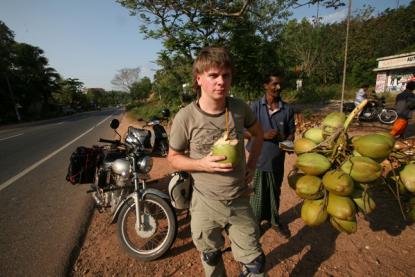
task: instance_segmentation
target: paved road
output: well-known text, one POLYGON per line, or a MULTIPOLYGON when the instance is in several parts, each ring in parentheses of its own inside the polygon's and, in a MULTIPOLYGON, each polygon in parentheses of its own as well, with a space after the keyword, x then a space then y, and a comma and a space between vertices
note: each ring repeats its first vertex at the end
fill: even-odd
POLYGON ((0 130, 0 276, 63 276, 68 274, 68 269, 79 248, 80 241, 86 228, 93 206, 90 196, 86 194, 87 185, 81 185, 73 186, 65 180, 66 172, 70 155, 76 147, 82 145, 89 146, 96 143, 99 137, 114 139, 114 133, 109 127, 109 123, 112 118, 120 118, 122 114, 121 110, 108 109, 100 111, 84 113, 28 126, 0 130))

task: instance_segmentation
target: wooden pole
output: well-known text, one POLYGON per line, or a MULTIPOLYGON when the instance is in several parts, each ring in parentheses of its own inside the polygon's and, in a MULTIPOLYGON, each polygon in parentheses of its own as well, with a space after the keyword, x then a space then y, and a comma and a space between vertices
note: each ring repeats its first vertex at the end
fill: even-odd
POLYGON ((340 108, 340 112, 343 112, 344 95, 346 76, 347 62, 348 50, 349 30, 350 21, 351 13, 352 0, 349 0, 348 9, 347 23, 346 34, 345 48, 344 55, 343 77, 342 84, 341 99, 340 108))

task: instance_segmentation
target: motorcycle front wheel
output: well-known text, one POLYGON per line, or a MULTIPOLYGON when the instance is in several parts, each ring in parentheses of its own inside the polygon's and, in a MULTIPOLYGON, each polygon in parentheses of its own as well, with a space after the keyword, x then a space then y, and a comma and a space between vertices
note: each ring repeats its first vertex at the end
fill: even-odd
POLYGON ((143 261, 149 261, 154 260, 160 257, 168 251, 176 238, 177 230, 177 219, 173 209, 163 198, 149 193, 141 203, 143 208, 140 213, 142 218, 142 224, 139 226, 136 214, 136 206, 133 200, 128 201, 121 210, 117 222, 117 233, 123 247, 129 255, 143 261))
POLYGON ((391 124, 395 122, 397 120, 398 116, 396 111, 391 109, 385 109, 381 111, 382 112, 378 114, 379 121, 385 124, 391 124))

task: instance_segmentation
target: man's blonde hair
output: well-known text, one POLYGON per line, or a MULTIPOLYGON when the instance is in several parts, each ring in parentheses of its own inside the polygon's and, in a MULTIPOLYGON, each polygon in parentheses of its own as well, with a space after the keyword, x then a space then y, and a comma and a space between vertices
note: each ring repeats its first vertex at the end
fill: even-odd
POLYGON ((193 68, 192 72, 193 76, 193 90, 197 93, 197 97, 200 98, 201 91, 200 87, 197 82, 197 75, 202 74, 206 71, 212 68, 225 68, 231 70, 231 74, 233 71, 233 64, 229 52, 225 48, 221 47, 217 47, 209 46, 201 49, 196 59, 193 64, 193 68))

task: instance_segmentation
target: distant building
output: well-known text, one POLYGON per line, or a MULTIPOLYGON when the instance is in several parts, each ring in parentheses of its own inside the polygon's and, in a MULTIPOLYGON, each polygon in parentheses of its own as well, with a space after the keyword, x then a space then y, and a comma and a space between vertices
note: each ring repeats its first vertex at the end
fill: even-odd
POLYGON ((412 53, 408 53, 391 56, 383 57, 377 59, 378 63, 378 67, 373 70, 377 72, 376 83, 375 91, 378 93, 387 91, 390 92, 398 92, 402 91, 405 87, 406 83, 409 79, 414 78, 415 68, 415 52, 410 52, 412 53))

